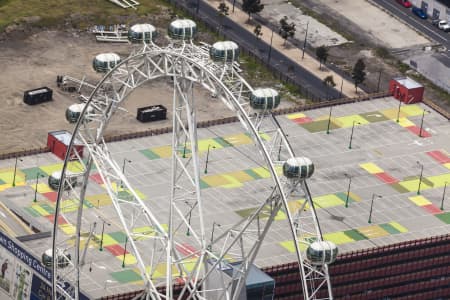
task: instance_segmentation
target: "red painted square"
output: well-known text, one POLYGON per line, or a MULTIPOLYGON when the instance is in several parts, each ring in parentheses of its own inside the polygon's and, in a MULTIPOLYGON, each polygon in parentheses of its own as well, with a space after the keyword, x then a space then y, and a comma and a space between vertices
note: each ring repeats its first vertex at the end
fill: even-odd
MULTIPOLYGON (((419 135, 420 129, 420 128, 414 125, 414 126, 405 127, 408 129, 408 130, 416 135, 419 135)), ((422 137, 426 138, 427 137, 431 137, 431 134, 429 133, 424 129, 422 129, 422 137)))
MULTIPOLYGON (((68 222, 63 216, 59 216, 58 219, 58 225, 68 224, 68 222)), ((44 217, 46 218, 52 223, 54 223, 54 214, 49 215, 44 217)))
MULTIPOLYGON (((187 256, 194 256, 192 255, 196 252, 195 248, 194 248, 188 244, 184 243, 180 245, 176 245, 176 247, 177 251, 181 253, 182 255, 187 256)), ((198 255, 193 255, 196 256, 198 255)))
MULTIPOLYGON (((111 245, 103 247, 106 249, 114 256, 119 256, 124 254, 125 249, 121 246, 118 244, 114 244, 116 245, 111 245)), ((127 249, 126 254, 129 254, 128 250, 127 249)))
POLYGON ((54 203, 56 202, 57 198, 57 192, 50 192, 42 194, 50 201, 54 203))
POLYGON ((313 119, 309 117, 304 117, 300 118, 293 119, 291 120, 297 124, 303 124, 313 122, 313 119))
POLYGON ((95 182, 100 185, 102 185, 104 182, 99 173, 95 173, 97 174, 94 174, 90 176, 89 177, 95 182))
POLYGON ((399 182, 399 180, 391 176, 385 172, 381 172, 383 173, 378 173, 374 175, 385 183, 390 184, 399 182))
POLYGON ((433 214, 438 214, 443 212, 437 207, 433 204, 429 204, 429 205, 422 206, 425 210, 433 214))
POLYGON ((441 164, 450 163, 450 157, 449 157, 445 154, 442 152, 438 150, 434 150, 436 151, 432 151, 426 152, 426 153, 441 164))

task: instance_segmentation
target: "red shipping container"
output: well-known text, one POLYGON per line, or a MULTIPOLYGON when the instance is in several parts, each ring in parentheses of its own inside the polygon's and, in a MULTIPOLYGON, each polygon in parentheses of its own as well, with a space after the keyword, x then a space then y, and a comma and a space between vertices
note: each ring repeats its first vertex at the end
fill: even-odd
MULTIPOLYGON (((48 133, 47 145, 50 149, 50 151, 64 161, 68 146, 72 137, 71 133, 65 130, 55 131, 48 133)), ((76 151, 81 158, 83 155, 83 149, 84 147, 82 143, 76 140, 70 155, 70 160, 76 159, 76 151)))
POLYGON ((416 103, 417 102, 421 102, 423 98, 424 91, 424 87, 420 84, 408 77, 398 77, 390 80, 389 88, 389 92, 391 93, 393 97, 401 101, 406 104, 416 103))

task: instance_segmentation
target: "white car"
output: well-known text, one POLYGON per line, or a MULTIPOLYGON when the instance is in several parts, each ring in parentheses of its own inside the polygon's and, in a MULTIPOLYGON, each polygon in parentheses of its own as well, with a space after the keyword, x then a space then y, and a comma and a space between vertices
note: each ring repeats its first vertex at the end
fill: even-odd
POLYGON ((433 20, 432 23, 433 25, 446 32, 449 32, 450 30, 450 26, 448 22, 444 20, 440 20, 436 19, 438 20, 433 20))

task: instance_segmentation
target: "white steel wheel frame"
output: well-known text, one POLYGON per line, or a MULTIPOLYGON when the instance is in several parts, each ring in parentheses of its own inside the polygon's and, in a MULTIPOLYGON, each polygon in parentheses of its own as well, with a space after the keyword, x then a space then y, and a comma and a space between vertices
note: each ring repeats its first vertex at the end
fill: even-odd
MULTIPOLYGON (((66 155, 62 172, 55 212, 52 249, 65 248, 72 258, 68 266, 60 267, 57 262, 57 256, 53 255, 53 265, 52 294, 54 299, 79 299, 80 283, 80 269, 83 265, 86 252, 80 253, 80 232, 88 232, 85 224, 90 224, 83 214, 83 203, 91 167, 95 165, 105 185, 129 242, 145 285, 146 299, 173 299, 173 280, 175 276, 182 277, 184 283, 179 298, 196 299, 238 299, 250 265, 254 260, 268 230, 280 208, 286 213, 295 245, 305 299, 317 299, 317 293, 322 288, 328 288, 327 296, 319 299, 333 299, 327 266, 314 266, 305 259, 304 249, 312 242, 322 240, 321 234, 313 203, 305 180, 289 181, 277 174, 276 167, 294 155, 285 135, 274 116, 268 112, 255 112, 249 107, 248 98, 252 89, 233 67, 214 63, 207 59, 207 54, 199 55, 196 48, 193 56, 184 47, 183 51, 168 49, 149 50, 127 58, 105 75, 90 96, 76 125, 67 152, 83 166, 83 170, 75 175, 66 173, 70 155, 66 155), (224 102, 228 108, 235 112, 245 129, 250 133, 264 160, 275 185, 271 193, 250 216, 228 228, 221 228, 223 233, 210 242, 206 237, 200 183, 195 109, 193 90, 193 83, 199 84, 224 102), (143 202, 129 183, 118 164, 113 160, 103 137, 104 130, 113 114, 132 91, 143 83, 161 77, 171 77, 174 82, 173 134, 172 143, 172 179, 169 220, 160 220, 143 202), (177 246, 181 246, 180 231, 188 228, 197 249, 194 255, 184 255, 177 250, 177 246), (73 200, 77 209, 76 217, 66 217, 61 209, 64 184, 69 186, 68 197, 73 200), (226 258, 230 253, 242 264, 234 266, 233 280, 226 280, 216 269, 227 265, 226 258), (63 236, 59 231, 58 220, 62 216, 77 224, 75 234, 63 236), (151 279, 156 267, 161 264, 166 264, 166 280, 161 282, 151 279), (75 139, 84 143, 86 155, 85 159, 72 152, 75 139), (150 238, 132 230, 143 225, 149 226, 155 230, 150 238), (302 195, 307 200, 299 207, 289 208, 288 201, 302 195), (121 199, 118 193, 118 182, 132 195, 132 199, 121 199), (191 156, 185 159, 180 151, 187 141, 191 146, 191 156), (82 185, 72 186, 69 176, 82 177, 82 185), (198 219, 199 228, 191 227, 191 217, 198 219), (75 240, 74 248, 67 249, 68 239, 75 240), (265 219, 258 218, 262 211, 269 216, 265 219), (168 229, 163 228, 164 221, 169 224, 168 229), (268 135, 269 139, 261 139, 262 134, 268 135), (178 274, 173 274, 172 267, 176 268, 178 274), (218 285, 216 278, 224 279, 218 285), (157 288, 165 286, 164 292, 157 288), (220 248, 219 252, 211 250, 220 248), (148 259, 149 248, 151 253, 148 259)), ((88 239, 87 245, 92 234, 92 229, 88 239)))

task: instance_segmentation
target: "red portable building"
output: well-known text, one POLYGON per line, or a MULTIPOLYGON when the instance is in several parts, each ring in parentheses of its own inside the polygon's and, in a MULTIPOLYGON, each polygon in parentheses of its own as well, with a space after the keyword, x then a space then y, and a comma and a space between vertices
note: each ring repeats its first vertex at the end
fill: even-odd
MULTIPOLYGON (((48 133, 47 145, 50 149, 52 153, 59 157, 60 159, 64 160, 67 150, 69 144, 72 137, 71 133, 65 130, 55 131, 48 133)), ((78 154, 81 158, 83 155, 83 149, 84 147, 82 143, 75 139, 74 145, 69 159, 75 159, 76 155, 75 150, 78 154)))
POLYGON ((393 96, 395 98, 407 104, 421 102, 423 98, 424 91, 424 87, 420 84, 408 77, 399 77, 391 79, 389 86, 389 91, 393 96))

